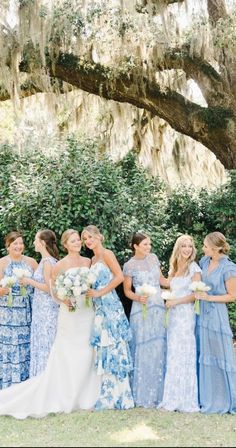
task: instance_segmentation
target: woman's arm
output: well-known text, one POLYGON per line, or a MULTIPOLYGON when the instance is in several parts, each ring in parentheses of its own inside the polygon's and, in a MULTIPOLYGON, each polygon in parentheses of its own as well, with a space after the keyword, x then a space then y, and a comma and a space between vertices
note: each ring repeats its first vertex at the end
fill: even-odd
MULTIPOLYGON (((4 276, 4 272, 6 265, 5 259, 3 257, 0 262, 0 281, 4 276)), ((10 290, 9 288, 5 287, 0 287, 0 296, 4 296, 9 294, 10 290)))
POLYGON ((28 277, 25 277, 20 280, 20 283, 24 285, 30 285, 46 293, 50 293, 50 281, 52 270, 52 265, 47 261, 44 262, 43 271, 44 279, 44 283, 37 282, 37 281, 32 278, 28 277))
MULTIPOLYGON (((188 295, 175 300, 167 300, 166 302, 166 306, 167 308, 171 308, 177 305, 181 304, 185 304, 190 303, 195 301, 195 293, 192 293, 188 295)), ((200 281, 201 279, 201 274, 197 272, 197 273, 194 274, 191 279, 191 282, 196 281, 200 281)))
POLYGON ((227 294, 221 295, 210 295, 205 292, 201 292, 195 293, 195 295, 196 299, 203 300, 211 302, 223 303, 227 303, 234 302, 236 298, 236 277, 230 277, 225 283, 227 294))
POLYGON ((164 276, 160 268, 160 284, 162 287, 169 288, 170 286, 170 282, 171 278, 169 276, 168 278, 164 277, 164 276))
POLYGON ((106 249, 104 253, 104 257, 103 257, 105 264, 109 267, 113 274, 113 277, 109 284, 103 288, 99 290, 89 289, 87 293, 87 296, 97 298, 106 294, 118 286, 123 281, 124 277, 120 266, 114 254, 111 250, 106 249))
POLYGON ((144 304, 147 303, 148 298, 144 296, 139 295, 136 293, 132 291, 132 278, 128 276, 124 276, 124 280, 123 284, 124 286, 124 290, 125 296, 134 301, 136 301, 144 304))

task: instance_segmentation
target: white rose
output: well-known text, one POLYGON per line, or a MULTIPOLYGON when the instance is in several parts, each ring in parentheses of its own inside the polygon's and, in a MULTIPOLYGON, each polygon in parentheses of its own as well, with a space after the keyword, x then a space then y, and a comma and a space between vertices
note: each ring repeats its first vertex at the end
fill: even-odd
POLYGON ((64 281, 64 285, 68 287, 71 287, 72 286, 72 282, 69 278, 65 278, 64 281))
POLYGON ((73 294, 75 297, 79 297, 80 296, 82 291, 81 288, 82 287, 77 286, 73 288, 73 294))
POLYGON ((58 289, 57 292, 57 296, 60 300, 64 300, 66 296, 67 291, 66 290, 66 289, 62 287, 58 289))

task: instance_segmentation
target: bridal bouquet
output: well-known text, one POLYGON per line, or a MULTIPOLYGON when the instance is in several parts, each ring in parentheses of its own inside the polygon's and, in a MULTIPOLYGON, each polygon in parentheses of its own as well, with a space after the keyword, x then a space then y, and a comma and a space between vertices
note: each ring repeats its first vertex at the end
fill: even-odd
MULTIPOLYGON (((141 296, 149 297, 155 294, 156 292, 156 288, 146 283, 143 283, 143 284, 138 287, 137 286, 136 293, 139 294, 141 296)), ((147 304, 142 304, 142 314, 144 320, 147 316, 147 304)))
POLYGON ((71 311, 75 311, 78 306, 79 298, 85 294, 85 305, 89 308, 89 299, 86 295, 86 293, 93 283, 95 282, 96 278, 94 274, 90 272, 90 269, 86 267, 76 268, 72 268, 60 274, 56 279, 55 284, 56 294, 58 299, 62 301, 69 299, 72 305, 71 311))
POLYGON ((12 286, 16 283, 17 279, 15 276, 7 276, 9 277, 3 277, 0 281, 0 285, 3 287, 5 287, 9 288, 9 292, 8 297, 7 306, 11 307, 13 303, 12 288, 12 286))
MULTIPOLYGON (((161 298, 164 300, 175 300, 176 298, 174 294, 175 293, 170 290, 166 291, 163 291, 161 294, 161 298)), ((166 311, 165 317, 165 321, 164 323, 165 327, 168 327, 169 319, 169 311, 170 313, 169 307, 166 311)))
MULTIPOLYGON (((24 277, 31 277, 32 275, 30 271, 26 269, 20 268, 14 268, 13 271, 13 273, 17 280, 19 281, 24 277)), ((20 286, 20 293, 23 297, 26 296, 27 292, 26 287, 24 286, 20 286)))
MULTIPOLYGON (((199 281, 195 281, 190 284, 190 290, 194 291, 195 292, 206 292, 210 290, 211 288, 204 283, 205 282, 199 281)), ((196 299, 194 305, 194 309, 195 313, 199 315, 200 313, 200 308, 199 299, 196 299)))

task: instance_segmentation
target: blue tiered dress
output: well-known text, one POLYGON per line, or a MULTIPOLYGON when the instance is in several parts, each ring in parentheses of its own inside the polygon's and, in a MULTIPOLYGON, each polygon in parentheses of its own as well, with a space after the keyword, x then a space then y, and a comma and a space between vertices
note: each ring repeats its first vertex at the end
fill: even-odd
POLYGON ((163 397, 165 372, 166 366, 166 330, 164 326, 165 316, 165 308, 163 300, 161 297, 160 280, 160 265, 156 254, 150 254, 143 259, 137 259, 133 257, 125 264, 123 269, 124 275, 132 278, 132 283, 135 289, 145 283, 146 283, 156 288, 156 294, 149 298, 147 304, 147 315, 144 320, 142 313, 142 306, 138 301, 133 301, 130 316, 130 324, 132 332, 131 348, 131 352, 134 364, 134 369, 131 375, 131 384, 135 405, 143 407, 156 407, 161 401, 163 397))
MULTIPOLYGON (((101 375, 102 382, 100 396, 95 406, 96 410, 105 409, 128 409, 134 407, 134 404, 131 392, 129 380, 129 374, 133 367, 129 346, 129 342, 131 338, 131 332, 128 321, 125 315, 123 307, 115 290, 113 290, 103 296, 93 299, 95 310, 95 318, 94 325, 91 336, 91 344, 94 348, 95 352, 95 367, 98 375, 101 375)), ((111 282, 113 275, 110 269, 102 262, 99 261, 91 266, 91 271, 94 272, 97 278, 92 288, 98 290, 104 288, 111 282)))
MULTIPOLYGON (((236 413, 236 359, 232 341, 232 333, 229 322, 227 307, 225 303, 221 303, 204 301, 200 301, 200 314, 197 319, 196 333, 197 341, 199 384, 199 397, 201 412, 208 413, 236 413)), ((210 295, 223 295, 227 294, 225 283, 230 277, 236 277, 236 265, 225 256, 220 259, 218 266, 208 274, 208 269, 210 261, 210 257, 203 257, 200 262, 202 270, 202 280, 212 289, 207 293, 210 295)))
MULTIPOLYGON (((19 383, 25 380, 29 377, 30 356, 30 337, 31 315, 31 302, 33 294, 33 288, 29 285, 26 286, 26 296, 20 295, 20 286, 17 281, 12 288, 12 293, 13 299, 12 306, 7 305, 8 299, 8 295, 0 298, 0 389, 6 388, 13 384, 19 383)), ((11 260, 3 273, 6 276, 12 276, 14 268, 26 269, 33 274, 32 268, 24 261, 15 262, 11 260)))
MULTIPOLYGON (((30 367, 30 377, 36 376, 42 372, 45 369, 50 352, 56 335, 58 314, 59 310, 59 305, 52 299, 51 295, 35 287, 32 306, 31 342, 30 367)), ((45 257, 40 262, 38 267, 34 273, 34 280, 40 283, 45 283, 43 271, 45 262, 49 262, 53 266, 56 264, 57 260, 52 257, 45 257)))

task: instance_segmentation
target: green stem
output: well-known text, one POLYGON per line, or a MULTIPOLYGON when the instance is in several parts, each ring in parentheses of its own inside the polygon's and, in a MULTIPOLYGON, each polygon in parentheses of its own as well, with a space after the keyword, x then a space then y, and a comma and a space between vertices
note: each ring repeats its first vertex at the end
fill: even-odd
POLYGON ((25 286, 21 286, 20 288, 20 292, 21 296, 25 297, 27 295, 27 291, 25 286))
POLYGON ((164 325, 166 329, 167 328, 169 323, 169 314, 170 310, 168 308, 165 313, 164 325))
POLYGON ((200 304, 199 300, 195 300, 194 306, 194 310, 196 314, 200 315, 200 304))
POLYGON ((147 304, 142 304, 142 315, 143 319, 146 319, 147 315, 147 304))
POLYGON ((10 288, 8 296, 7 305, 8 307, 12 307, 13 302, 12 289, 10 288))

